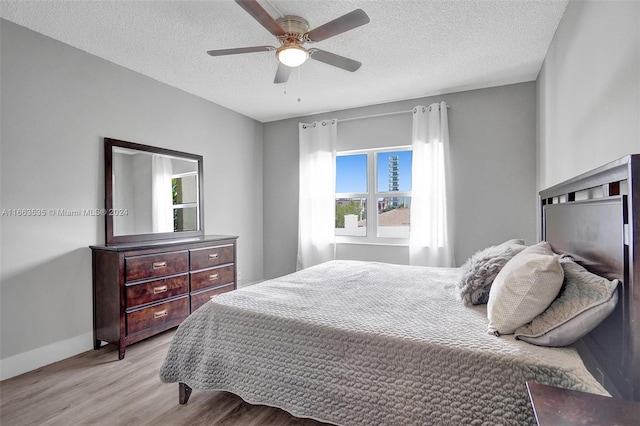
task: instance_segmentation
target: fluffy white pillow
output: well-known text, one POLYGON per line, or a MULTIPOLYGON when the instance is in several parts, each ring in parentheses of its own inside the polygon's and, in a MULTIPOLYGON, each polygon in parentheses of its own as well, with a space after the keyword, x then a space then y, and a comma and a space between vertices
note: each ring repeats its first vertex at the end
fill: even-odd
POLYGON ((545 311, 558 295, 563 283, 564 273, 558 259, 547 242, 541 242, 527 248, 518 254, 505 265, 495 278, 490 291, 487 309, 489 322, 488 333, 493 334, 512 334, 519 327, 530 322, 538 315, 545 311))

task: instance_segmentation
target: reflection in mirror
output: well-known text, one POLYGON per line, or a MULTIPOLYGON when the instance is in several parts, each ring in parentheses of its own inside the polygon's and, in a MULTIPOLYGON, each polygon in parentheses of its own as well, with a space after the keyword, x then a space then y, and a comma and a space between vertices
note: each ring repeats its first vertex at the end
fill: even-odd
POLYGON ((198 199, 197 171, 172 176, 172 183, 173 224, 173 231, 185 231, 198 229, 198 212, 197 207, 198 199))
POLYGON ((202 157, 184 153, 111 139, 105 139, 105 149, 107 189, 107 209, 115 213, 107 217, 107 243, 137 241, 141 241, 149 239, 172 238, 202 234, 201 177, 202 157))
POLYGON ((189 231, 198 229, 197 207, 198 203, 197 161, 117 147, 113 148, 113 166, 114 210, 128 211, 126 215, 114 216, 114 235, 143 234, 157 232, 189 231))

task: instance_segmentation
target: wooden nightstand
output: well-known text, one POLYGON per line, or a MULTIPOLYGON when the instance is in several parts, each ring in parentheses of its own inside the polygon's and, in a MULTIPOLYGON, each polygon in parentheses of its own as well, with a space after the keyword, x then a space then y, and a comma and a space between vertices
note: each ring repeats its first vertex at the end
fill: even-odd
POLYGON ((609 425, 624 426, 640 426, 640 403, 555 387, 531 382, 526 383, 538 426, 557 426, 592 425, 605 426, 609 425))

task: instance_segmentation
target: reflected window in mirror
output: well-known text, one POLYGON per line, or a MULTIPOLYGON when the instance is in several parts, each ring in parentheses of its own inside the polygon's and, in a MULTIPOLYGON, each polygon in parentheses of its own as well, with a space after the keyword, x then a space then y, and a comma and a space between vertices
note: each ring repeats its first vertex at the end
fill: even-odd
POLYGON ((173 213, 173 231, 185 231, 196 230, 198 225, 198 209, 197 211, 198 196, 197 173, 191 172, 173 176, 172 183, 173 213))

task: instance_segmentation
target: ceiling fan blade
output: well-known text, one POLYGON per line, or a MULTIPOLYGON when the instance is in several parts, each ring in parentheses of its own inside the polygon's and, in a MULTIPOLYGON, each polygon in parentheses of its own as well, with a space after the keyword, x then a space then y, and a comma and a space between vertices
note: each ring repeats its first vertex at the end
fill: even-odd
POLYGON ((236 48, 225 49, 211 50, 207 51, 208 54, 212 56, 219 56, 239 54, 276 50, 276 48, 272 46, 256 46, 252 47, 236 48))
POLYGON ((284 30, 258 2, 254 0, 235 0, 240 6, 271 33, 276 36, 282 36, 286 34, 284 30))
POLYGON ((339 55, 322 50, 313 48, 315 49, 309 49, 310 58, 345 70, 347 71, 354 72, 359 69, 362 63, 339 55))
POLYGON ((306 34, 308 39, 313 42, 317 42, 353 29, 362 25, 369 23, 370 19, 366 13, 361 9, 357 9, 310 31, 306 34))
POLYGON ((279 62, 278 67, 274 81, 274 83, 278 84, 281 83, 285 83, 288 81, 292 68, 289 67, 279 62))

